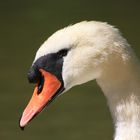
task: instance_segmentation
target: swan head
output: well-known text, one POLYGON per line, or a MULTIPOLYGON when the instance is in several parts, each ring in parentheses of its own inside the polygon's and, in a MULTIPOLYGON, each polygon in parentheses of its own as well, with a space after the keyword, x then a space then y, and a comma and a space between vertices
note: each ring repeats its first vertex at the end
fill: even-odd
POLYGON ((107 65, 112 63, 112 59, 116 58, 116 53, 114 53, 116 50, 118 58, 125 62, 128 57, 127 53, 121 53, 128 48, 123 45, 127 46, 126 40, 121 37, 118 30, 111 26, 106 23, 98 22, 89 22, 85 22, 81 22, 71 26, 69 26, 56 32, 44 42, 42 46, 38 50, 36 54, 35 58, 29 71, 28 76, 29 82, 36 83, 36 87, 34 91, 33 95, 29 103, 23 113, 20 121, 20 125, 22 128, 36 115, 49 103, 56 97, 61 94, 65 92, 71 88, 76 85, 82 84, 86 82, 91 80, 98 79, 101 77, 106 66, 107 65))

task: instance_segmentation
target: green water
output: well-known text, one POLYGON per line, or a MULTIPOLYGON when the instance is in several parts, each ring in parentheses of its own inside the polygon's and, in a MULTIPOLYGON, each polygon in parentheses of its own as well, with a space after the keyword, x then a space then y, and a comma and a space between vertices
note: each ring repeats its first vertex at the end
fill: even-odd
POLYGON ((43 111, 39 116, 35 118, 23 132, 20 130, 18 124, 19 118, 33 91, 33 85, 30 85, 27 80, 27 72, 34 58, 35 52, 43 41, 55 31, 63 27, 76 22, 84 20, 96 20, 105 21, 118 27, 122 31, 124 36, 128 39, 140 59, 140 38, 139 40, 140 32, 140 4, 139 0, 117 0, 115 1, 103 0, 39 0, 1 0, 0 5, 0 81, 0 140, 42 140, 46 139, 51 140, 89 140, 93 139, 98 140, 112 140, 113 134, 113 129, 111 117, 107 107, 105 98, 102 93, 99 87, 97 86, 95 80, 89 83, 81 86, 75 87, 52 103, 48 109, 43 111))

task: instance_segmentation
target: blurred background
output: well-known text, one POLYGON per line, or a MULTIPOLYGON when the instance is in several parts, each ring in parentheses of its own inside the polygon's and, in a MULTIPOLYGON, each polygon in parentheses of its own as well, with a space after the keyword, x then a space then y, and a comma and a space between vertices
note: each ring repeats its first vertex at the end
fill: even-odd
POLYGON ((140 0, 115 0, 117 1, 110 0, 0 0, 0 78, 0 139, 7 140, 37 140, 42 139, 57 140, 83 140, 87 139, 89 140, 93 139, 98 140, 113 140, 113 129, 111 117, 107 106, 105 98, 95 81, 90 82, 81 86, 76 87, 72 89, 66 94, 60 97, 54 102, 37 117, 26 127, 25 131, 21 131, 18 125, 20 116, 23 110, 31 96, 33 91, 34 85, 28 83, 27 78, 27 72, 34 58, 35 53, 41 44, 53 33, 57 30, 71 24, 85 20, 94 20, 105 21, 115 26, 120 29, 124 36, 133 47, 138 57, 140 58, 140 0))

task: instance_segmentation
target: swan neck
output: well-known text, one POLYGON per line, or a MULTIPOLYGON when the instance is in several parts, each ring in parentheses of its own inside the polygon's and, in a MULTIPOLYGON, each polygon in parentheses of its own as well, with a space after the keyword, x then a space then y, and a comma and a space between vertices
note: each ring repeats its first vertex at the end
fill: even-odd
POLYGON ((103 91, 107 99, 114 123, 115 132, 115 136, 114 140, 140 140, 140 85, 140 65, 136 62, 137 63, 132 62, 134 63, 129 63, 118 68, 115 66, 109 70, 109 68, 106 72, 100 79, 97 79, 97 82, 103 91))

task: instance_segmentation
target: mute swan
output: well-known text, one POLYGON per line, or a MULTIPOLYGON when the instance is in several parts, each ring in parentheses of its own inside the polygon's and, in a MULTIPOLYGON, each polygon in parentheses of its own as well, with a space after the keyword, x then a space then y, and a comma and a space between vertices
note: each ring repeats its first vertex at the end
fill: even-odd
POLYGON ((95 79, 101 88, 104 94, 107 99, 110 110, 113 118, 114 124, 115 129, 114 140, 140 140, 140 65, 138 60, 133 51, 125 39, 121 36, 119 30, 106 23, 94 21, 84 21, 65 28, 60 30, 55 33, 50 37, 44 43, 39 49, 36 54, 36 56, 30 69, 28 75, 29 82, 36 83, 36 86, 32 97, 29 103, 25 109, 22 115, 20 122, 20 127, 22 128, 49 103, 56 97, 70 89, 72 87, 76 85, 82 84, 88 81, 95 79))

